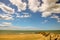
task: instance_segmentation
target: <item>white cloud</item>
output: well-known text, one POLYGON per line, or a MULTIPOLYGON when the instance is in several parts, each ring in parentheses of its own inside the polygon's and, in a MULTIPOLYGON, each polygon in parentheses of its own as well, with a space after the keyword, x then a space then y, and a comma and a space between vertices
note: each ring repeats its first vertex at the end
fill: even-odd
POLYGON ((4 22, 1 24, 6 25, 13 25, 9 22, 4 22))
POLYGON ((42 15, 42 17, 46 17, 51 15, 51 12, 43 12, 42 15))
POLYGON ((42 17, 47 17, 52 15, 52 13, 56 13, 56 14, 60 13, 60 4, 55 3, 59 0, 42 0, 43 4, 42 2, 42 5, 40 1, 36 0, 28 0, 28 3, 29 9, 33 11, 34 12, 38 11, 41 12, 42 12, 42 17), (40 3, 41 5, 40 7, 40 3))
POLYGON ((23 15, 18 15, 20 14, 16 13, 16 17, 19 18, 28 18, 32 16, 28 13, 23 13, 23 15))
POLYGON ((57 20, 57 22, 60 22, 60 20, 59 16, 55 15, 51 16, 51 18, 53 18, 57 20))
POLYGON ((48 20, 45 20, 41 23, 43 24, 49 22, 48 20))
POLYGON ((41 30, 39 28, 33 27, 29 26, 31 27, 27 27, 15 26, 8 26, 6 27, 5 25, 4 27, 0 27, 0 30, 41 30))
POLYGON ((10 7, 1 2, 0 3, 0 9, 6 13, 13 14, 15 12, 14 9, 13 9, 10 7))
POLYGON ((1 19, 4 20, 13 20, 14 19, 11 15, 1 14, 0 15, 0 21, 1 19))
POLYGON ((28 0, 28 5, 29 9, 33 11, 34 12, 38 11, 40 4, 41 3, 37 0, 28 0))
POLYGON ((30 15, 21 15, 20 18, 26 18, 30 17, 30 15))
POLYGON ((57 0, 42 0, 43 2, 41 8, 42 11, 50 11, 48 10, 52 11, 50 9, 57 7, 56 6, 56 4, 57 0), (53 5, 53 6, 52 7, 52 5, 53 5))
MULTIPOLYGON (((9 0, 13 5, 17 6, 19 12, 23 11, 21 10, 26 10, 27 5, 28 7, 28 8, 34 12, 38 12, 36 11, 42 12, 42 17, 47 17, 52 15, 52 12, 53 14, 54 12, 53 16, 55 14, 60 14, 60 2, 59 4, 55 3, 59 0, 42 0, 42 2, 44 3, 40 4, 42 3, 38 0, 28 0, 28 5, 26 2, 22 2, 22 0, 9 0), (39 5, 41 4, 41 6, 39 5)), ((7 15, 0 15, 0 19, 10 20, 14 18, 11 16, 9 16, 9 14, 13 14, 15 11, 15 10, 8 6, 3 3, 0 2, 0 9, 1 9, 6 13, 10 13, 7 15)), ((28 14, 24 14, 22 15, 16 14, 17 16, 15 17, 22 18, 26 18, 32 16, 28 14)), ((60 18, 59 17, 55 19, 59 20, 57 21, 60 22, 60 18)))
POLYGON ((28 0, 28 3, 29 9, 33 11, 34 12, 38 11, 42 12, 42 17, 47 17, 51 15, 53 14, 51 13, 58 13, 56 14, 60 13, 60 4, 55 3, 59 0, 42 0, 43 4, 42 2, 41 7, 40 4, 41 2, 37 0, 28 0))
POLYGON ((8 22, 2 22, 0 25, 0 27, 7 27, 12 25, 12 23, 8 22))
POLYGON ((31 27, 24 27, 16 26, 13 26, 5 28, 6 31, 6 29, 9 30, 38 30, 40 28, 33 27, 29 26, 31 27))
POLYGON ((42 0, 43 2, 42 6, 40 6, 40 11, 43 12, 42 15, 42 17, 47 17, 51 15, 53 14, 51 13, 58 13, 56 14, 60 13, 60 4, 55 3, 59 0, 42 0))
POLYGON ((60 18, 56 19, 59 21, 57 22, 60 22, 60 18))
POLYGON ((23 10, 27 10, 26 9, 27 4, 24 2, 21 1, 23 0, 9 0, 13 5, 17 6, 19 12, 23 10))

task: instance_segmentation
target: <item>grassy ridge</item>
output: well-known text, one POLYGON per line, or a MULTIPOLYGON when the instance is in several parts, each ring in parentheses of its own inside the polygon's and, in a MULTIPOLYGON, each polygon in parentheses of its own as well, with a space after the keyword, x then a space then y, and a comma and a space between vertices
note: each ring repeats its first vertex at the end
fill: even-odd
POLYGON ((0 34, 14 34, 25 33, 35 33, 46 32, 56 33, 60 33, 60 30, 0 30, 0 34))

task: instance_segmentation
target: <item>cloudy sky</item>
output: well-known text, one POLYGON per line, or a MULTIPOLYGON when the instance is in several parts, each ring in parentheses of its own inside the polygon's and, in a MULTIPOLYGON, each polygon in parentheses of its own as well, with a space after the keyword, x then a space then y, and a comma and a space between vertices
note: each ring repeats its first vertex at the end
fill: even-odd
POLYGON ((0 30, 59 30, 60 28, 60 0, 0 0, 0 30))

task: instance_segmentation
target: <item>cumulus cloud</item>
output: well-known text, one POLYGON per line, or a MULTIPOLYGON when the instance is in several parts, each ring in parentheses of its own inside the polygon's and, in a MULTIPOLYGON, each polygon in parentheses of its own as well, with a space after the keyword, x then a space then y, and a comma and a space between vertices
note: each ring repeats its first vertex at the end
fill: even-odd
POLYGON ((19 12, 23 10, 27 10, 26 9, 27 4, 24 2, 21 1, 23 0, 9 0, 13 5, 17 6, 19 12))
POLYGON ((51 15, 53 14, 51 13, 58 13, 56 14, 60 13, 60 4, 55 3, 59 0, 41 0, 43 1, 42 6, 39 7, 40 11, 43 12, 42 15, 42 17, 47 17, 51 15))
POLYGON ((42 0, 43 4, 42 2, 42 5, 40 1, 36 0, 28 0, 28 3, 29 9, 33 11, 34 12, 38 11, 42 12, 42 17, 47 17, 51 15, 53 14, 51 13, 58 13, 56 14, 60 13, 60 4, 55 3, 59 0, 42 0), (41 5, 40 7, 40 3, 41 5))
POLYGON ((4 22, 1 24, 6 25, 13 25, 9 22, 4 22))
POLYGON ((41 23, 43 24, 49 22, 48 20, 45 20, 41 23))
MULTIPOLYGON (((43 3, 42 3, 38 0, 28 0, 28 4, 25 2, 21 2, 24 0, 9 0, 13 5, 17 6, 19 12, 23 11, 21 10, 26 10, 26 9, 28 5, 28 9, 32 10, 34 12, 38 12, 36 11, 42 12, 42 17, 47 17, 52 15, 52 13, 56 14, 60 14, 60 3, 57 4, 56 2, 59 0, 42 0, 43 3), (41 4, 41 5, 40 6, 40 4, 41 4)), ((1 2, 0 3, 0 9, 2 9, 5 13, 9 13, 8 15, 0 15, 0 19, 10 20, 14 18, 13 17, 9 15, 10 14, 12 14, 16 11, 14 9, 8 6, 1 2)), ((27 14, 23 14, 23 15, 16 14, 17 16, 15 17, 22 18, 27 18, 31 16, 32 15, 27 14)), ((56 18, 58 21, 59 22, 60 22, 60 18, 58 16, 58 19, 56 18)))
POLYGON ((55 3, 59 0, 42 0, 43 3, 40 2, 42 1, 36 0, 28 0, 28 3, 29 9, 33 11, 34 12, 38 11, 41 12, 42 12, 42 17, 47 17, 51 15, 53 14, 51 13, 56 13, 56 14, 60 13, 60 4, 55 3), (40 6, 40 4, 41 4, 41 5, 40 6))
POLYGON ((0 27, 7 27, 12 25, 12 23, 8 22, 2 22, 0 25, 0 27))
POLYGON ((0 21, 1 19, 4 20, 13 20, 14 18, 10 15, 6 14, 8 15, 4 14, 0 14, 0 21))
POLYGON ((42 0, 43 2, 41 8, 40 6, 41 11, 50 11, 48 10, 52 11, 50 9, 57 7, 56 6, 56 4, 57 0, 42 0), (53 5, 53 6, 52 7, 52 5, 53 5))
POLYGON ((10 7, 1 2, 0 3, 0 9, 6 13, 13 14, 15 12, 14 9, 13 9, 10 7))
POLYGON ((46 17, 51 15, 51 12, 43 12, 42 15, 42 17, 46 17))
POLYGON ((17 12, 16 15, 16 17, 19 18, 28 18, 32 16, 28 13, 24 13, 21 15, 20 16, 17 12))
POLYGON ((40 4, 41 3, 37 0, 28 0, 28 5, 29 9, 33 11, 34 12, 38 11, 40 4))
POLYGON ((60 18, 56 19, 59 21, 57 22, 60 22, 60 18))
MULTIPOLYGON (((38 11, 41 12, 42 12, 42 17, 47 17, 52 15, 52 13, 55 14, 60 14, 60 3, 55 3, 59 0, 42 0, 43 3, 39 2, 41 1, 35 0, 28 0, 28 3, 29 9, 33 11, 34 12, 38 11), (40 4, 41 4, 41 5, 40 6, 40 4)), ((58 21, 60 18, 57 18, 58 21)), ((59 20, 58 22, 60 22, 59 20)))
POLYGON ((51 18, 53 18, 57 20, 57 22, 60 22, 60 20, 59 16, 55 15, 51 16, 51 18))

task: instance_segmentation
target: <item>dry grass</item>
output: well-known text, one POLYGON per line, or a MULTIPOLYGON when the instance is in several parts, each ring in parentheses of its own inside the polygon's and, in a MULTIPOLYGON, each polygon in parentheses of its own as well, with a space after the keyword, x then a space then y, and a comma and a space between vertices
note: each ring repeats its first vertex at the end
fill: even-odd
POLYGON ((40 38, 39 34, 22 34, 18 35, 0 35, 0 40, 36 40, 40 38))
POLYGON ((51 40, 55 40, 57 38, 57 40, 60 40, 60 34, 51 34, 51 35, 45 36, 43 34, 17 34, 17 35, 12 35, 11 33, 10 35, 6 34, 5 35, 0 35, 0 40, 50 40, 51 39, 51 40), (52 36, 53 36, 53 37, 52 36), (51 37, 52 37, 52 38, 51 37))

